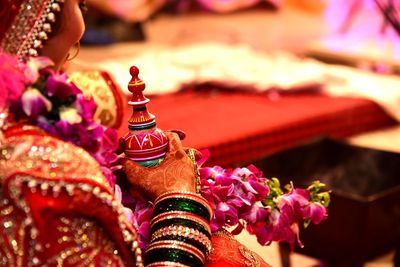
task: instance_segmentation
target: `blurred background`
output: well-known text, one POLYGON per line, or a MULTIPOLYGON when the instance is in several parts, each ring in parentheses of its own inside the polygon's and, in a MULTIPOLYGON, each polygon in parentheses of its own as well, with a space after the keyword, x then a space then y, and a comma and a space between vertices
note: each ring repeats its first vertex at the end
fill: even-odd
POLYGON ((297 249, 291 254, 284 245, 274 244, 268 247, 259 246, 254 237, 242 233, 238 239, 260 254, 269 264, 286 267, 337 266, 399 267, 400 247, 400 160, 397 156, 400 151, 400 78, 400 1, 396 0, 87 0, 88 10, 85 16, 86 32, 81 41, 81 52, 76 61, 68 66, 70 72, 100 70, 110 74, 116 86, 128 96, 129 66, 139 66, 141 79, 147 84, 145 92, 152 100, 148 108, 157 116, 160 129, 180 128, 188 133, 187 145, 200 149, 207 148, 211 150, 210 164, 228 165, 233 166, 254 163, 263 170, 266 176, 274 175, 300 182, 300 178, 310 176, 326 177, 334 198, 331 217, 316 231, 303 229, 305 249, 297 249), (310 158, 327 160, 307 162, 308 170, 303 168, 306 164, 294 164, 305 155, 310 158), (367 178, 382 181, 366 193, 364 184, 373 184, 367 178), (339 186, 337 180, 363 181, 339 186), (363 211, 357 215, 353 209, 363 211), (334 143, 324 143, 327 138, 334 143), (320 166, 327 166, 322 172, 320 166))

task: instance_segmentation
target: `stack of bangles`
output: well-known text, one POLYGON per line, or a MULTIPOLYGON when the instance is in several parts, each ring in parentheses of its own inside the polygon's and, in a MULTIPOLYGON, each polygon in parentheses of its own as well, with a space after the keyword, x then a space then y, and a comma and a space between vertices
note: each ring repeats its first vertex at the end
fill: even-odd
POLYGON ((195 193, 183 192, 175 192, 166 193, 158 197, 155 202, 153 218, 151 222, 151 238, 150 243, 146 250, 145 262, 147 266, 192 266, 199 267, 204 266, 207 258, 211 251, 211 236, 210 221, 212 217, 212 210, 207 201, 201 196, 195 193))

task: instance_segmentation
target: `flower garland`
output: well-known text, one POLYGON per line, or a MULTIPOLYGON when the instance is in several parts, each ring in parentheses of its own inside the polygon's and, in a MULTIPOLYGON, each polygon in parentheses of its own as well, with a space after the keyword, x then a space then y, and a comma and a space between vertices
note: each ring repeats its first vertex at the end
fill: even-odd
POLYGON ((251 234, 255 234, 260 245, 268 245, 273 241, 284 241, 290 243, 292 248, 296 240, 301 247, 302 245, 299 238, 299 224, 303 222, 305 228, 310 222, 318 224, 327 217, 327 209, 330 199, 329 192, 320 192, 324 184, 316 181, 306 189, 295 189, 293 184, 287 185, 286 194, 282 191, 278 178, 269 179, 262 177, 262 173, 255 166, 251 165, 246 168, 224 169, 218 166, 212 167, 204 167, 200 169, 202 194, 210 203, 215 212, 211 225, 213 232, 224 227, 237 226, 232 234, 239 234, 244 228, 251 234))
MULTIPOLYGON (((37 126, 49 133, 83 148, 93 156, 99 163, 106 178, 115 191, 116 198, 123 204, 126 215, 138 232, 141 248, 145 247, 149 240, 150 221, 152 217, 153 204, 134 199, 129 195, 122 192, 116 181, 115 170, 119 169, 117 163, 118 156, 115 152, 118 147, 118 139, 117 132, 113 129, 105 127, 94 120, 96 105, 91 96, 86 96, 73 83, 69 82, 67 75, 56 73, 50 69, 51 63, 49 59, 39 57, 30 59, 27 63, 20 62, 15 58, 0 51, 0 90, 3 94, 0 98, 0 112, 8 108, 16 121, 24 121, 37 126)), ((297 189, 291 184, 285 193, 280 187, 279 180, 275 178, 269 179, 262 177, 262 173, 254 166, 250 165, 246 168, 224 169, 218 166, 200 168, 201 193, 209 202, 215 212, 211 225, 212 231, 216 231, 225 227, 236 227, 232 234, 239 234, 244 228, 250 233, 256 235, 258 242, 262 245, 267 245, 274 241, 287 241, 293 246, 296 240, 301 245, 299 238, 299 224, 303 222, 306 227, 310 222, 317 224, 327 217, 327 207, 329 203, 329 192, 319 192, 324 185, 316 181, 306 189, 297 189)), ((198 164, 202 165, 206 159, 198 164)))
POLYGON ((111 186, 115 184, 115 178, 112 166, 118 158, 115 152, 118 146, 118 136, 116 130, 103 126, 94 120, 94 115, 97 106, 92 97, 84 95, 80 89, 76 87, 74 83, 69 82, 67 75, 54 72, 51 68, 52 62, 47 58, 39 57, 30 59, 26 64, 7 54, 0 53, 0 87, 5 94, 4 102, 0 104, 0 111, 8 105, 15 121, 24 121, 37 126, 49 133, 83 148, 93 156, 99 163, 111 186))

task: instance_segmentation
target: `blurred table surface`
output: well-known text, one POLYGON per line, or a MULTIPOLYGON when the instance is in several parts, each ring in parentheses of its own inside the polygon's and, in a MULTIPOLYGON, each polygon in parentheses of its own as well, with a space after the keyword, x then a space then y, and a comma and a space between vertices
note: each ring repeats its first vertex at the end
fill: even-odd
MULTIPOLYGON (((152 97, 147 109, 157 116, 157 124, 162 129, 179 129, 188 133, 184 145, 201 149, 210 149, 211 157, 208 163, 226 166, 247 163, 269 155, 322 137, 343 138, 393 125, 395 123, 379 106, 372 101, 358 98, 334 98, 321 94, 286 95, 271 99, 265 94, 236 93, 211 90, 189 91, 152 97)), ((128 121, 131 111, 127 110, 122 121, 128 121)), ((120 134, 126 133, 126 127, 120 128, 120 134)))
MULTIPOLYGON (((245 43, 257 50, 266 51, 277 49, 283 49, 298 54, 302 54, 312 42, 328 34, 328 28, 321 12, 311 12, 295 8, 285 7, 278 12, 259 8, 221 15, 208 13, 170 15, 166 14, 157 17, 143 24, 144 30, 147 38, 146 42, 120 44, 101 47, 82 47, 78 61, 84 65, 95 68, 98 60, 137 55, 147 46, 157 44, 178 46, 203 41, 216 41, 230 44, 245 43)), ((170 96, 153 98, 149 109, 159 116, 160 126, 167 129, 179 127, 185 129, 182 118, 176 114, 188 108, 192 111, 181 114, 190 115, 192 121, 203 118, 199 125, 188 131, 193 131, 193 139, 187 138, 188 145, 195 145, 201 148, 209 146, 213 147, 217 132, 227 132, 231 139, 249 138, 246 134, 242 137, 234 135, 245 132, 240 125, 253 119, 247 115, 253 115, 259 112, 267 112, 263 116, 270 118, 269 122, 279 123, 281 115, 293 120, 298 119, 302 116, 303 121, 310 115, 308 112, 313 110, 309 105, 318 104, 319 108, 313 111, 321 115, 323 111, 334 112, 334 108, 341 105, 344 110, 352 105, 370 105, 369 100, 344 100, 340 104, 325 96, 314 96, 310 97, 298 96, 283 98, 275 103, 265 98, 261 101, 260 96, 241 96, 252 110, 243 110, 237 95, 228 96, 211 94, 205 97, 200 101, 194 100, 195 96, 186 94, 178 97, 181 101, 178 106, 175 102, 176 98, 170 96), (218 123, 212 118, 217 118, 221 121, 229 122, 237 128, 220 128, 225 124, 218 123), (171 112, 177 117, 173 123, 168 117, 171 112), (222 110, 230 117, 223 119, 224 113, 215 113, 222 110), (225 101, 222 106, 218 105, 219 101, 225 101), (270 102, 268 107, 263 106, 266 102, 270 102), (244 114, 242 118, 237 117, 237 114, 244 114)), ((377 129, 379 125, 354 131, 350 135, 363 133, 359 136, 353 137, 347 140, 353 144, 388 150, 400 151, 400 144, 396 139, 400 132, 399 128, 380 130, 365 135, 364 131, 377 129)), ((263 124, 256 120, 246 129, 254 134, 268 123, 263 124)), ((348 120, 350 112, 342 116, 341 122, 348 120)), ((388 125, 386 120, 381 126, 388 125)), ((353 118, 353 122, 361 121, 353 118)), ((341 137, 349 136, 351 131, 346 135, 341 137)))

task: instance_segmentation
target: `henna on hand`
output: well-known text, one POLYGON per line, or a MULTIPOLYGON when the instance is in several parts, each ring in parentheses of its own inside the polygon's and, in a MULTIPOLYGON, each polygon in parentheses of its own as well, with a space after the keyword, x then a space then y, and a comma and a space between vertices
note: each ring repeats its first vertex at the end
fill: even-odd
POLYGON ((169 191, 182 191, 195 192, 195 176, 193 163, 184 151, 178 134, 174 132, 165 132, 169 140, 169 151, 166 155, 164 160, 158 165, 154 167, 144 167, 130 160, 126 159, 123 160, 123 166, 128 178, 129 182, 132 187, 131 190, 142 192, 148 199, 153 200, 158 196, 169 191))

